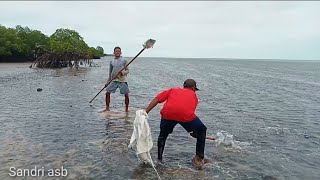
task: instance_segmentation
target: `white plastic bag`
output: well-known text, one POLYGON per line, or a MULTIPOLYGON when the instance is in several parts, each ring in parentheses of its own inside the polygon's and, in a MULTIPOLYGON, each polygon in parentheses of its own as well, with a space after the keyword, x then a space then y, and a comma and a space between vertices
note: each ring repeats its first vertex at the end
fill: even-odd
POLYGON ((134 129, 130 140, 130 145, 129 143, 128 148, 132 148, 134 147, 139 160, 146 164, 148 164, 152 166, 156 172, 159 179, 161 179, 157 171, 156 170, 150 154, 150 150, 151 150, 153 146, 153 142, 151 134, 151 130, 148 123, 148 115, 145 110, 137 110, 136 112, 136 116, 133 125, 134 125, 134 129))
POLYGON ((131 148, 135 148, 137 156, 138 156, 140 160, 146 164, 150 164, 151 165, 153 164, 151 159, 150 152, 153 146, 153 142, 151 134, 151 131, 147 120, 148 116, 145 110, 140 110, 136 111, 136 116, 134 122, 134 129, 131 138, 130 143, 128 147, 131 148))

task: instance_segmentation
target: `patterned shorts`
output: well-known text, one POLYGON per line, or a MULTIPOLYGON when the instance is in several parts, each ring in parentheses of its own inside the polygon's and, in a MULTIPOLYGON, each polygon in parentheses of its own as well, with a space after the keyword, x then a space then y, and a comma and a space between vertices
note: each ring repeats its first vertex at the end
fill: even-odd
POLYGON ((130 93, 127 82, 123 82, 113 81, 107 86, 106 91, 106 92, 113 93, 115 93, 118 88, 120 89, 120 93, 123 94, 127 95, 128 94, 130 93))

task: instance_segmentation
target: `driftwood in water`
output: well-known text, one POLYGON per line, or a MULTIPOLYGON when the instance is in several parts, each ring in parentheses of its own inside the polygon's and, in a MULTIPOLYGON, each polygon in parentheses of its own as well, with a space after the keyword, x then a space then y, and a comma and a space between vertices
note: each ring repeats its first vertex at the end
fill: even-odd
POLYGON ((45 52, 45 53, 36 59, 34 63, 30 66, 30 68, 34 67, 43 68, 57 68, 72 67, 76 67, 76 68, 85 63, 90 65, 92 63, 92 59, 88 56, 87 55, 85 56, 73 53, 61 53, 45 52))

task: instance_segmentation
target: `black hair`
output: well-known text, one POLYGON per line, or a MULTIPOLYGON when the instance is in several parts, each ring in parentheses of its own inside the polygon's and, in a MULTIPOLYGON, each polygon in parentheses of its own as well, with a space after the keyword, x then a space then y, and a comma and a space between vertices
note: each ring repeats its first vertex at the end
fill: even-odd
POLYGON ((114 49, 115 52, 116 49, 120 49, 121 52, 121 48, 118 46, 117 45, 114 49))

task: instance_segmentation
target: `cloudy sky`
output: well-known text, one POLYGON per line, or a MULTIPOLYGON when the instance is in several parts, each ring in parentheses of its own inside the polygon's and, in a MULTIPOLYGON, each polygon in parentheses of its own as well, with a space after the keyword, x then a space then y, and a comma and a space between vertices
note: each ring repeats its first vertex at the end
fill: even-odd
POLYGON ((142 44, 149 38, 157 40, 153 49, 147 50, 140 56, 151 57, 234 58, 294 59, 307 60, 320 60, 320 2, 313 1, 305 2, 301 1, 285 2, 278 2, 274 1, 266 2, 251 1, 247 2, 241 1, 234 2, 212 1, 199 2, 195 1, 174 2, 164 1, 150 1, 138 2, 134 1, 124 2, 115 2, 101 1, 95 2, 83 1, 29 2, 0 2, 0 24, 10 28, 18 25, 27 26, 32 29, 40 30, 47 35, 51 35, 57 28, 68 28, 78 31, 88 44, 95 47, 99 45, 105 49, 105 53, 111 53, 114 46, 122 46, 123 56, 135 56, 142 48, 142 44))

